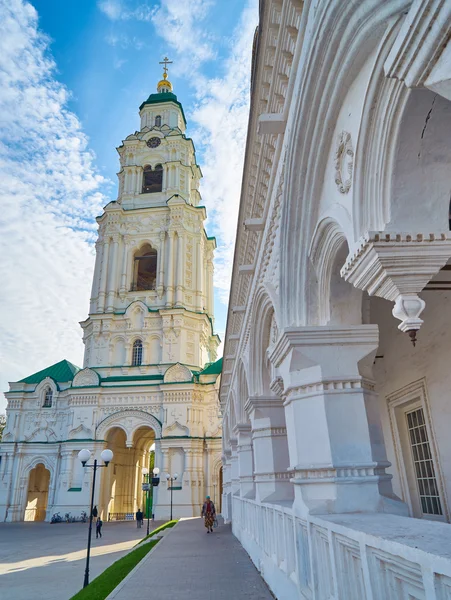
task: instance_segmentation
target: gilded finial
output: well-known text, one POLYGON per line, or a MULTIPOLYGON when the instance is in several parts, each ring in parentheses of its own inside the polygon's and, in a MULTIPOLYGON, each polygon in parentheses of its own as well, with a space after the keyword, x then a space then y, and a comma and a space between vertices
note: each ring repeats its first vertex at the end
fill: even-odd
POLYGON ((170 60, 166 57, 158 63, 164 65, 163 70, 163 79, 158 83, 157 88, 157 92, 172 92, 172 85, 168 79, 168 69, 167 64, 173 64, 173 61, 168 61, 170 60))

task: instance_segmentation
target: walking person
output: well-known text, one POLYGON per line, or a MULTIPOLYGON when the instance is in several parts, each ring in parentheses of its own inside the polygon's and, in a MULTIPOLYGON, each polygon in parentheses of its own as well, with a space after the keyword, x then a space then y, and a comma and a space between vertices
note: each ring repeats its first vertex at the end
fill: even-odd
POLYGON ((141 528, 143 522, 143 518, 144 516, 142 511, 140 510, 142 509, 138 509, 137 513, 136 511, 137 528, 141 528))
POLYGON ((99 517, 96 522, 96 538, 100 537, 101 538, 102 538, 102 534, 101 530, 102 528, 103 522, 100 517, 99 517))
POLYGON ((96 505, 95 505, 92 511, 92 516, 94 520, 96 520, 98 516, 98 510, 96 505))
POLYGON ((206 496, 206 500, 203 505, 202 510, 202 517, 204 517, 205 522, 205 526, 207 529, 207 533, 213 532, 213 527, 216 516, 216 512, 214 504, 211 500, 210 496, 206 496))

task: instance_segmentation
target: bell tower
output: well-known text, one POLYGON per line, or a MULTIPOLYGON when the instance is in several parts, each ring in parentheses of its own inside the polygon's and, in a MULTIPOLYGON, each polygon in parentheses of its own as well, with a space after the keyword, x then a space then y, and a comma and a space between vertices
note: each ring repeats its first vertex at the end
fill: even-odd
POLYGON ((183 108, 173 90, 167 71, 169 61, 165 58, 163 78, 157 85, 157 92, 150 95, 139 107, 140 129, 129 135, 117 149, 120 161, 118 197, 106 206, 102 215, 98 217, 99 235, 96 245, 96 259, 88 320, 81 323, 84 333, 85 352, 84 367, 105 368, 112 375, 161 373, 171 364, 179 362, 194 370, 200 370, 206 363, 215 361, 219 339, 213 332, 213 254, 216 247, 215 239, 207 236, 204 227, 206 212, 202 204, 198 185, 203 174, 197 162, 194 143, 186 134, 186 121, 183 108))

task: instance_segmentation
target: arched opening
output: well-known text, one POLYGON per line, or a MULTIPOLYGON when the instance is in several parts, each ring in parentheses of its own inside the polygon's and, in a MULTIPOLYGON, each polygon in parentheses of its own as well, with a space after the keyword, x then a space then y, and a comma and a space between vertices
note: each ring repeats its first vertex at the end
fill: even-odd
POLYGON ((153 193, 162 191, 163 173, 163 168, 161 164, 157 164, 153 170, 151 165, 145 165, 143 171, 143 186, 142 193, 153 193))
MULTIPOLYGON (((127 446, 127 437, 125 431, 119 427, 114 427, 108 431, 106 438, 107 446, 113 451, 114 457, 108 469, 103 469, 100 502, 101 515, 104 520, 130 520, 135 518, 135 513, 139 508, 145 512, 147 508, 147 496, 141 488, 145 478, 142 472, 143 468, 153 469, 155 434, 152 428, 148 426, 141 426, 134 432, 132 448, 127 446)), ((149 511, 153 510, 149 501, 149 511)))
POLYGON ((43 463, 39 463, 30 471, 27 494, 27 500, 24 517, 24 521, 44 521, 46 517, 50 479, 50 471, 45 467, 43 463))
POLYGON ((162 119, 160 115, 157 115, 155 118, 155 126, 157 127, 161 127, 162 119))
POLYGON ((132 366, 139 366, 142 364, 143 350, 143 346, 142 341, 139 339, 133 343, 132 354, 132 366))
POLYGON ((152 290, 156 288, 157 264, 157 251, 148 244, 145 244, 140 250, 135 253, 134 258, 134 274, 133 278, 132 291, 152 290))
POLYGON ((344 280, 341 276, 340 271, 345 262, 349 252, 348 244, 344 238, 336 254, 333 263, 330 280, 329 314, 330 316, 328 323, 330 325, 358 325, 362 324, 362 292, 344 280))
POLYGON ((45 390, 43 407, 48 408, 52 407, 53 397, 53 390, 49 387, 45 390))

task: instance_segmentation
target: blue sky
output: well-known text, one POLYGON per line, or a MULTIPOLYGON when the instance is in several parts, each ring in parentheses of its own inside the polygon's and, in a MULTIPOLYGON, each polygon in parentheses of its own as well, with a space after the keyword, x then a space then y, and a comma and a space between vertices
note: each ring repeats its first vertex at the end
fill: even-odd
MULTIPOLYGON (((248 112, 250 66, 253 34, 257 23, 257 0, 147 0, 66 0, 62 3, 51 0, 0 0, 0 167, 0 195, 3 204, 0 219, 0 276, 4 285, 0 296, 1 390, 7 391, 7 381, 15 381, 64 357, 81 365, 83 352, 79 322, 87 316, 94 257, 93 246, 96 236, 95 216, 108 201, 116 197, 117 145, 139 126, 138 106, 154 89, 161 75, 160 61, 166 55, 175 62, 170 68, 170 78, 187 117, 189 134, 193 137, 204 176, 201 191, 209 216, 207 224, 208 234, 217 236, 218 246, 215 269, 216 328, 220 335, 224 332, 248 112)), ((0 399, 0 412, 6 403, 0 399)))

